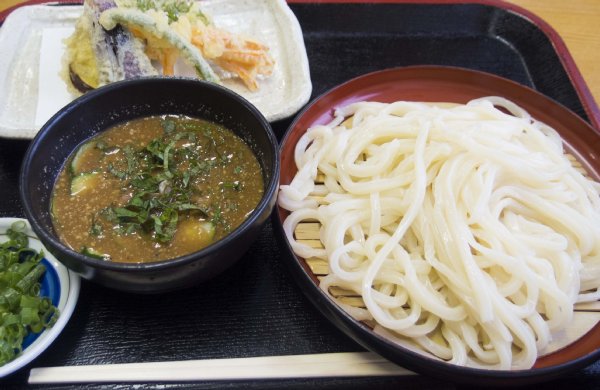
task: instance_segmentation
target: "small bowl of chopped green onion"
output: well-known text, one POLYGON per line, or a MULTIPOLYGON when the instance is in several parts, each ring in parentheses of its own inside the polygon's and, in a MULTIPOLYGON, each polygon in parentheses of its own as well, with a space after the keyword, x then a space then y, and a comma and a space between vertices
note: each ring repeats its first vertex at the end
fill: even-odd
POLYGON ((78 297, 80 285, 79 276, 70 271, 45 249, 26 220, 14 218, 0 218, 0 378, 9 375, 25 366, 42 353, 59 335, 67 323, 75 307, 78 297))

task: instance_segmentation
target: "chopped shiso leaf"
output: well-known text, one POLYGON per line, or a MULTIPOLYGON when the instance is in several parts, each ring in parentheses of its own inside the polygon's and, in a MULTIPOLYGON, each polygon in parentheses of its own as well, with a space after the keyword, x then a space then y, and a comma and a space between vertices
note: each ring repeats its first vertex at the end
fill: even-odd
MULTIPOLYGON (((223 222, 221 207, 217 205, 203 205, 193 203, 194 189, 189 186, 190 181, 201 175, 207 175, 217 164, 226 165, 231 162, 229 158, 203 159, 201 149, 214 150, 220 157, 215 138, 218 138, 218 132, 214 132, 208 128, 198 128, 194 126, 187 128, 185 124, 178 124, 171 118, 167 117, 162 122, 163 136, 151 140, 146 147, 140 150, 123 148, 127 163, 118 168, 110 166, 109 173, 124 181, 124 186, 131 189, 131 198, 122 207, 108 207, 98 212, 94 217, 94 221, 106 221, 113 224, 113 231, 119 234, 141 233, 150 235, 155 242, 168 243, 173 239, 182 216, 196 215, 210 221, 210 233, 207 237, 213 238, 215 226, 220 225, 227 230, 231 228, 223 222), (200 148, 175 148, 178 141, 186 141, 197 146, 201 142, 196 135, 196 131, 202 131, 209 138, 208 143, 200 148), (186 162, 185 169, 178 167, 177 162, 186 162)), ((76 194, 83 188, 92 187, 86 178, 77 175, 73 180, 71 193, 76 194), (73 188, 81 179, 84 183, 73 188)), ((223 190, 241 191, 243 184, 239 181, 222 183, 223 190)), ((102 225, 94 223, 90 231, 93 236, 101 235, 102 225)), ((98 258, 107 257, 100 253, 98 258)))
POLYGON ((44 254, 28 247, 29 241, 25 232, 25 223, 20 221, 14 223, 7 231, 8 240, 0 245, 0 366, 4 365, 18 356, 22 351, 23 340, 30 333, 38 333, 54 324, 58 317, 58 310, 51 302, 49 298, 40 296, 40 281, 46 270, 45 266, 41 263, 44 254))

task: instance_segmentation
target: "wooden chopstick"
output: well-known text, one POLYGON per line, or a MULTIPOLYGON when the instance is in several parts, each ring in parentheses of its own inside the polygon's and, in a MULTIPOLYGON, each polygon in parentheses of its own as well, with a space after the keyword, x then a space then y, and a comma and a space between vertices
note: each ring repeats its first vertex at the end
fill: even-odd
POLYGON ((389 376, 415 375, 414 373, 386 360, 378 355, 370 352, 360 352, 356 353, 336 353, 221 359, 139 363, 33 368, 30 372, 28 384, 75 383, 162 382, 216 380, 262 379, 285 378, 332 377, 389 376))

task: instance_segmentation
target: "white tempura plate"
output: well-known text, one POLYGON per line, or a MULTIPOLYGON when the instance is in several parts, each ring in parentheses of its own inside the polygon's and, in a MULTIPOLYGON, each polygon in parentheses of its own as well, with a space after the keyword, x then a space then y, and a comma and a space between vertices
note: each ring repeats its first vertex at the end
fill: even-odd
MULTIPOLYGON (((35 5, 18 8, 9 15, 0 29, 0 108, 0 137, 28 139, 33 138, 41 126, 57 111, 76 97, 70 94, 59 73, 65 48, 62 41, 74 28, 75 22, 84 8, 78 5, 35 5)), ((241 33, 265 43, 276 62, 273 75, 259 79, 259 90, 250 92, 238 79, 223 80, 224 85, 238 93, 254 104, 269 121, 281 120, 294 114, 309 100, 312 90, 307 56, 300 26, 295 16, 284 0, 205 0, 202 6, 212 17, 216 25, 234 33, 241 33)), ((184 76, 188 75, 184 67, 180 67, 180 75, 184 76)))
POLYGON ((44 256, 42 262, 46 267, 46 272, 41 281, 41 294, 49 297, 60 313, 57 321, 51 328, 44 330, 38 334, 30 334, 24 340, 22 353, 10 362, 0 367, 0 379, 20 369, 28 364, 41 354, 58 336, 64 328, 72 315, 78 299, 80 288, 80 276, 70 271, 45 249, 33 232, 28 222, 24 219, 12 218, 0 218, 0 243, 7 240, 6 232, 15 221, 23 221, 26 225, 25 233, 29 236, 29 247, 39 252, 43 250, 44 256))

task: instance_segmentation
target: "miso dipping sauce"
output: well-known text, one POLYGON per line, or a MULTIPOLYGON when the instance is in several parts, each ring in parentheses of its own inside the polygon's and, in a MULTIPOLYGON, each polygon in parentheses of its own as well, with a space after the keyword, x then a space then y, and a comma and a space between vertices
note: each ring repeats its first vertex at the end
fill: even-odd
POLYGON ((126 122, 113 127, 82 144, 68 160, 58 178, 53 191, 51 210, 55 229, 63 242, 75 250, 93 257, 118 262, 151 262, 175 258, 201 249, 222 238, 242 223, 257 206, 264 193, 263 175, 257 159, 248 145, 230 130, 218 124, 197 118, 170 115, 147 117, 126 122))

